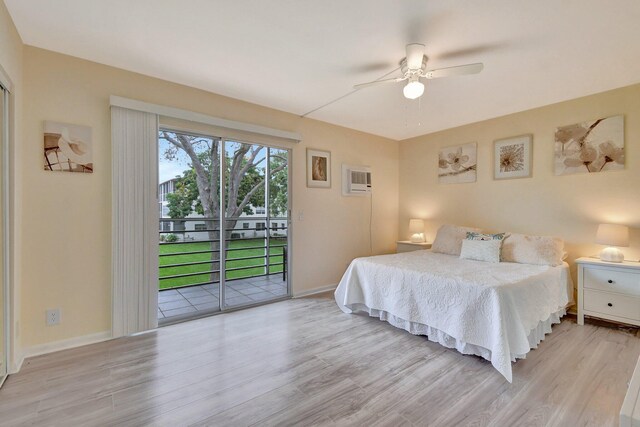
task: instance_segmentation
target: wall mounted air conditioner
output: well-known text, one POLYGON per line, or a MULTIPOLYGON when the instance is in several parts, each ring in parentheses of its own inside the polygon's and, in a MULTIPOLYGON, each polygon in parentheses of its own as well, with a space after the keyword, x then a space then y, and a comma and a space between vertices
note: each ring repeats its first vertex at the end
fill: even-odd
POLYGON ((342 164, 342 192, 344 196, 366 196, 371 194, 372 190, 371 169, 365 166, 357 166, 342 164))

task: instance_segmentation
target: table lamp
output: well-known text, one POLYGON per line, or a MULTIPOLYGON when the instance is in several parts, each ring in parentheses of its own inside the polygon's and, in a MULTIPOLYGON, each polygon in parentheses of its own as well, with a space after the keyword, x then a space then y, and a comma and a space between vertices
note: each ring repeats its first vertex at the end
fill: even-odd
POLYGON ((409 230, 412 234, 411 239, 410 239, 412 243, 420 243, 425 242, 424 233, 423 234, 424 228, 424 221, 420 219, 410 219, 409 226, 409 230))
POLYGON ((627 226, 614 224, 600 224, 597 229, 596 242, 597 244, 606 245, 607 247, 600 252, 600 259, 609 262, 620 262, 624 261, 624 254, 618 247, 629 247, 629 231, 627 226))

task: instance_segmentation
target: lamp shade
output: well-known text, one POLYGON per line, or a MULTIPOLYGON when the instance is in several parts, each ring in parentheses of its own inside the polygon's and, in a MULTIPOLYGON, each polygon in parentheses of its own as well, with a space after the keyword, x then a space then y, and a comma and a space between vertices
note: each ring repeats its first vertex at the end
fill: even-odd
POLYGON ((629 246, 629 230, 627 226, 614 224, 599 224, 596 236, 596 243, 609 246, 625 247, 629 246))
POLYGON ((410 219, 409 226, 409 231, 412 233, 422 233, 424 230, 424 221, 420 219, 410 219))

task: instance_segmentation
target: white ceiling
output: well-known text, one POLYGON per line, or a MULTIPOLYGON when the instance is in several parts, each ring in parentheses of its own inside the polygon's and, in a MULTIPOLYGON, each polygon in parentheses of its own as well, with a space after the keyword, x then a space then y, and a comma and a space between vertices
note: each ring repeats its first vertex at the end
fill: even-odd
POLYGON ((396 68, 408 42, 426 43, 430 69, 482 61, 486 65, 482 74, 428 81, 424 96, 417 102, 402 97, 402 84, 362 89, 308 116, 317 119, 398 140, 640 82, 640 0, 459 0, 269 0, 58 0, 4 0, 25 43, 27 44, 118 67, 300 115, 350 92, 354 84, 374 80, 396 68))

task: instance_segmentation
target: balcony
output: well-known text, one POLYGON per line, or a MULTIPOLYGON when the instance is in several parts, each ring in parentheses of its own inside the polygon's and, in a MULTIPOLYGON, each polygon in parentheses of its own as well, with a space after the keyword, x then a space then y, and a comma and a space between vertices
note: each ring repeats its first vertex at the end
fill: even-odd
MULTIPOLYGON (((178 316, 191 315, 202 312, 219 310, 220 303, 218 295, 218 285, 204 285, 169 289, 160 291, 159 300, 158 319, 172 318, 178 316)), ((235 305, 255 304, 287 296, 287 285, 280 274, 264 277, 256 277, 248 279, 238 279, 226 282, 226 291, 225 296, 228 304, 235 305)))
POLYGON ((198 217, 194 218, 160 218, 159 267, 159 303, 158 318, 161 323, 204 314, 230 308, 261 303, 288 296, 287 277, 287 264, 288 230, 286 218, 251 217, 226 220, 225 237, 220 239, 219 220, 198 217), (223 305, 220 300, 220 277, 223 270, 225 279, 223 305), (220 249, 223 241, 225 247, 224 254, 220 249), (253 224, 258 226, 249 227, 245 224, 253 224))

